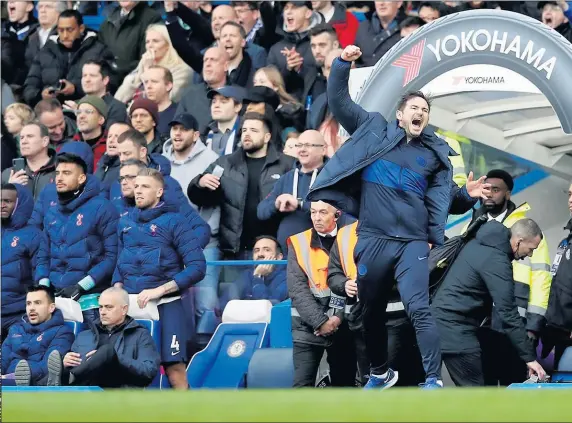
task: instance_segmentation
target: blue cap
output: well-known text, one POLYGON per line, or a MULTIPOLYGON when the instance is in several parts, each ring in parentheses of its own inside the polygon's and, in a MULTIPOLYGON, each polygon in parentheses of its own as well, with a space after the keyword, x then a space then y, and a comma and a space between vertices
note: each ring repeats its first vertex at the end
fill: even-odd
POLYGON ((169 124, 169 126, 173 126, 179 124, 183 126, 186 130, 198 130, 199 128, 198 122, 194 116, 188 113, 180 113, 173 118, 169 124))
POLYGON ((217 89, 212 89, 207 93, 207 97, 212 100, 215 94, 219 94, 227 98, 232 98, 241 103, 246 95, 246 91, 243 87, 237 86, 224 86, 217 89))

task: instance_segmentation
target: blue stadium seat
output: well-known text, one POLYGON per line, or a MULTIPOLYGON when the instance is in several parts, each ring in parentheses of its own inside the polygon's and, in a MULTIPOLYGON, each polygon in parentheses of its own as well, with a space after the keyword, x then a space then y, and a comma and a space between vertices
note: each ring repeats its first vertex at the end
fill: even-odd
MULTIPOLYGON (((161 353, 161 327, 158 321, 153 320, 149 319, 135 319, 139 324, 149 330, 152 337, 155 342, 158 352, 161 353)), ((161 385, 161 374, 159 373, 154 379, 148 387, 149 388, 159 388, 161 385)))
POLYGON ((65 325, 71 328, 75 336, 77 337, 77 336, 82 330, 82 323, 74 321, 67 320, 63 323, 65 323, 65 325))
POLYGON ((246 384, 246 376, 250 360, 257 349, 268 347, 267 323, 222 323, 217 329, 209 343, 205 349, 194 355, 187 368, 187 377, 191 388, 243 388, 246 384))
POLYGON ((257 388, 265 389, 272 388, 279 388, 284 389, 291 388, 293 384, 294 369, 293 362, 293 348, 263 348, 255 351, 253 356, 249 363, 247 376, 246 387, 250 389, 257 388))
POLYGON ((271 311, 271 319, 269 327, 270 337, 270 348, 292 348, 293 346, 291 324, 291 299, 288 299, 274 306, 271 311))
POLYGON ((558 364, 558 369, 553 373, 552 378, 552 382, 566 383, 570 383, 572 388, 572 347, 568 347, 565 351, 558 364))
POLYGON ((366 14, 362 12, 354 12, 356 11, 352 12, 359 22, 366 20, 366 14))

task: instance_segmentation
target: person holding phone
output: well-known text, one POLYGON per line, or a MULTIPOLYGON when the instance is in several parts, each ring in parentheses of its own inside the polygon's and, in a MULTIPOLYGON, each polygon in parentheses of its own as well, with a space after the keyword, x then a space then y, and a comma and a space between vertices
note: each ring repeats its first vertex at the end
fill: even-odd
POLYGON ((44 187, 54 181, 56 156, 54 151, 49 148, 50 139, 48 129, 40 123, 33 122, 24 125, 20 133, 20 149, 23 157, 14 159, 12 167, 4 170, 1 177, 2 183, 8 183, 19 184, 27 187, 31 191, 35 201, 39 196, 44 187))

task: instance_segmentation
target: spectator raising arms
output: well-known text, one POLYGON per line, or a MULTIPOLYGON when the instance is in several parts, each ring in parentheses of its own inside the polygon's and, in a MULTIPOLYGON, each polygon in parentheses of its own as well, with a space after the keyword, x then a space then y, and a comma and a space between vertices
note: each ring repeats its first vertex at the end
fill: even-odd
POLYGON ((142 95, 144 91, 143 80, 143 75, 152 65, 159 65, 170 70, 173 78, 173 87, 171 91, 171 100, 178 102, 181 96, 183 90, 191 80, 192 74, 191 68, 182 60, 177 52, 173 47, 169 34, 165 26, 161 24, 156 24, 148 27, 146 33, 145 44, 146 50, 136 68, 130 74, 126 76, 116 93, 115 98, 125 103, 142 95))

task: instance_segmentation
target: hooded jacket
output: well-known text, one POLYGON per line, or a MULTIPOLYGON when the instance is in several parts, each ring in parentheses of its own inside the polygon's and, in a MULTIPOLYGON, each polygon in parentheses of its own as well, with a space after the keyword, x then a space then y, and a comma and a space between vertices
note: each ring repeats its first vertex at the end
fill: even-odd
MULTIPOLYGON (((171 164, 171 176, 184 188, 183 193, 187 197, 186 189, 194 178, 206 170, 208 166, 217 160, 219 156, 213 151, 205 146, 203 142, 198 140, 193 147, 188 157, 184 160, 177 160, 174 155, 172 142, 170 139, 163 145, 163 156, 167 158, 171 164)), ((197 209, 202 219, 208 223, 211 233, 211 238, 206 248, 218 246, 218 235, 220 220, 220 207, 204 207, 199 209, 197 206, 191 203, 191 205, 197 209)))
POLYGON ((31 215, 34 204, 30 191, 20 184, 14 184, 17 191, 17 203, 9 220, 2 224, 1 230, 2 236, 1 272, 2 276, 1 307, 2 316, 19 313, 25 314, 25 301, 27 288, 34 283, 33 273, 37 260, 37 255, 43 234, 38 228, 28 225, 27 222, 31 215))
POLYGON ((51 352, 57 350, 63 358, 70 350, 74 337, 72 330, 65 325, 62 312, 56 309, 49 320, 37 325, 31 325, 26 315, 22 317, 22 321, 12 326, 6 339, 2 345, 2 374, 13 373, 18 362, 23 359, 27 360, 31 371, 32 381, 36 383, 48 374, 47 360, 51 352))
POLYGON ((110 201, 100 196, 99 181, 92 177, 87 179, 83 191, 66 205, 58 201, 58 205, 47 210, 44 217, 44 230, 46 237, 41 244, 36 271, 36 280, 41 281, 46 278, 57 290, 69 287, 82 281, 82 286, 86 292, 99 292, 108 286, 115 267, 117 256, 117 226, 118 214, 110 201))
POLYGON ((124 371, 119 378, 118 383, 122 386, 145 387, 150 384, 159 371, 160 365, 160 356, 154 341, 147 329, 142 326, 128 315, 124 323, 110 331, 103 327, 100 322, 95 323, 88 319, 86 329, 79 333, 71 347, 71 351, 80 354, 83 360, 87 353, 98 348, 100 337, 121 332, 114 343, 114 350, 119 364, 124 371))
MULTIPOLYGON (((328 85, 329 106, 335 119, 352 135, 328 162, 318 176, 307 197, 307 201, 324 201, 339 209, 359 218, 358 232, 368 231, 378 236, 407 240, 423 240, 435 245, 443 245, 445 237, 445 228, 450 202, 451 184, 453 172, 448 156, 457 154, 441 139, 425 128, 418 143, 436 160, 436 168, 428 176, 402 165, 385 160, 405 137, 405 132, 396 121, 389 122, 379 113, 366 111, 350 99, 347 83, 351 64, 338 58, 333 62, 328 85), (361 186, 375 188, 384 199, 384 204, 371 204, 367 207, 361 207, 362 199, 361 186)), ((426 173, 427 160, 419 155, 413 162, 426 173)))
POLYGON ((33 61, 24 85, 24 96, 26 103, 33 105, 41 100, 41 94, 43 89, 50 86, 57 87, 60 79, 66 79, 75 86, 75 92, 68 96, 61 96, 60 101, 81 99, 85 94, 82 89, 81 82, 83 64, 90 60, 106 60, 111 63, 114 59, 111 53, 104 44, 98 41, 96 32, 87 31, 83 38, 75 41, 74 46, 77 42, 77 49, 70 50, 60 44, 58 35, 53 35, 49 37, 47 42, 33 61))
POLYGON ((490 316, 494 302, 503 330, 518 352, 520 358, 527 362, 535 361, 536 357, 534 345, 527 336, 525 326, 518 312, 514 294, 514 285, 512 275, 512 262, 514 256, 510 242, 511 234, 510 230, 497 221, 490 221, 481 227, 474 238, 465 245, 452 265, 435 296, 432 305, 432 313, 435 318, 440 332, 441 348, 444 353, 471 353, 481 351, 477 335, 477 331, 484 319, 490 316))
POLYGON ((199 239, 186 218, 179 213, 177 204, 167 197, 163 202, 159 203, 156 207, 148 209, 136 209, 121 218, 117 230, 119 242, 119 255, 116 268, 113 277, 113 283, 123 283, 124 289, 131 294, 137 294, 146 289, 156 288, 172 280, 176 282, 181 294, 192 285, 202 280, 206 271, 206 263, 199 239))
MULTIPOLYGON (((51 181, 41 192, 34 205, 32 214, 28 224, 36 226, 43 230, 44 226, 43 220, 47 210, 58 205, 58 197, 55 182, 51 181)), ((88 179, 94 177, 91 175, 93 172, 93 154, 89 145, 82 142, 77 142, 69 142, 63 145, 59 153, 69 153, 78 156, 86 163, 87 167, 88 179)))
MULTIPOLYGON (((287 62, 285 57, 281 52, 284 48, 291 49, 294 47, 298 53, 302 55, 304 62, 301 68, 308 67, 315 67, 315 62, 310 45, 310 30, 321 23, 323 19, 321 14, 317 12, 313 12, 310 21, 310 25, 306 31, 297 33, 287 32, 285 22, 282 28, 277 28, 276 32, 282 39, 276 43, 270 48, 268 56, 268 65, 275 65, 282 74, 285 79, 288 75, 287 62)), ((300 72, 304 72, 302 68, 300 72)))
MULTIPOLYGON (((180 185, 174 178, 170 176, 171 170, 171 164, 167 158, 159 154, 151 154, 148 159, 149 161, 149 167, 157 170, 161 172, 164 178, 165 186, 163 198, 165 201, 169 198, 169 203, 175 204, 179 206, 179 211, 187 220, 191 225, 199 240, 202 248, 206 247, 210 240, 211 232, 209 225, 205 222, 191 205, 182 190, 180 185)), ((121 191, 120 182, 117 180, 112 183, 110 190, 109 197, 121 217, 133 210, 135 208, 124 200, 121 191)))
MULTIPOLYGON (((54 150, 48 149, 49 161, 43 166, 35 172, 30 169, 26 163, 25 171, 29 179, 27 184, 25 185, 32 193, 34 200, 37 200, 45 187, 54 182, 56 162, 56 153, 54 150)), ((7 183, 9 180, 12 167, 11 167, 2 171, 2 183, 7 183)))

